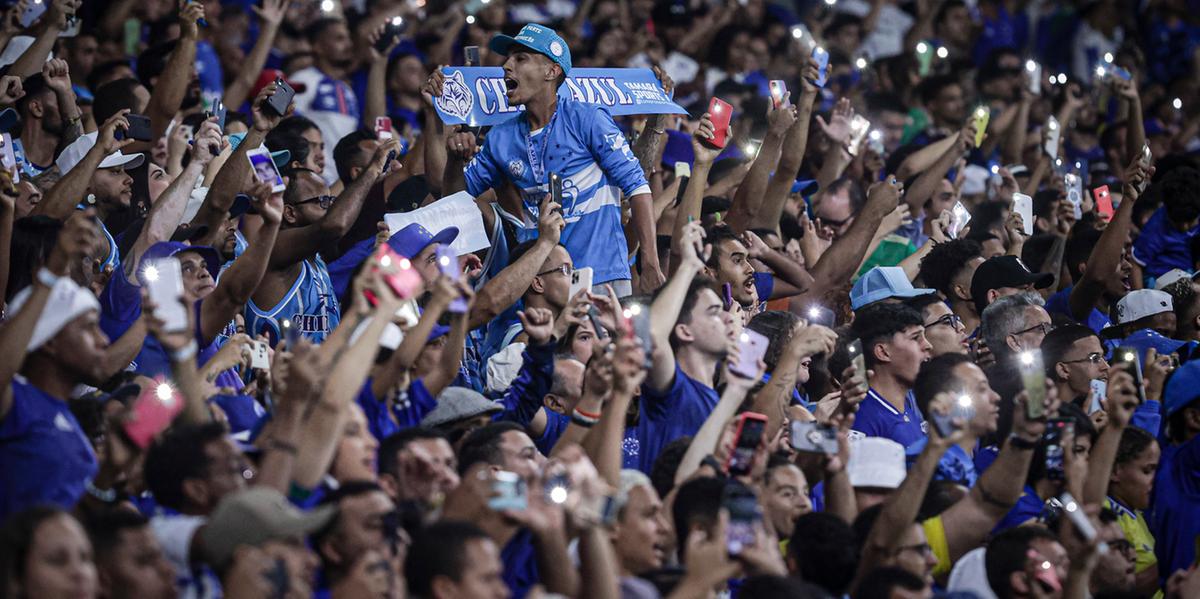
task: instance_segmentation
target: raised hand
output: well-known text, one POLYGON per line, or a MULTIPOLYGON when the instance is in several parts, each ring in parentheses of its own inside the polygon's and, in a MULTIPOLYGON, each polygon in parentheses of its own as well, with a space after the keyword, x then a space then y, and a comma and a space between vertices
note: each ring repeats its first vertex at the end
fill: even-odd
POLYGON ((261 7, 255 6, 251 6, 252 10, 264 24, 275 26, 280 25, 291 4, 291 0, 263 0, 263 4, 261 7))
POLYGON ((103 151, 106 156, 122 149, 135 142, 135 140, 128 138, 120 140, 116 140, 116 132, 119 127, 122 131, 129 129, 129 123, 126 117, 131 111, 128 109, 123 109, 106 120, 100 127, 96 144, 103 151))
POLYGON ((16 76, 7 75, 0 78, 0 105, 11 106, 18 100, 24 96, 24 92, 21 78, 16 76))
POLYGON ((715 137, 715 129, 709 114, 705 112, 702 116, 699 124, 693 134, 692 143, 696 164, 711 164, 723 150, 723 149, 713 147, 710 143, 715 137))
POLYGON ((553 243, 557 244, 560 238, 561 233, 565 226, 565 221, 562 215, 561 205, 554 201, 551 195, 547 194, 543 199, 539 207, 538 226, 539 239, 545 238, 553 243))
POLYGON ((89 208, 86 210, 74 212, 59 233, 57 240, 45 264, 46 268, 56 275, 63 276, 68 274, 70 265, 79 263, 94 250, 100 239, 100 235, 94 208, 89 208))
POLYGON ((706 234, 699 222, 693 222, 685 225, 682 231, 680 249, 684 265, 694 269, 698 272, 704 268, 708 253, 705 249, 703 242, 706 234))
POLYGON ((848 98, 842 97, 837 103, 830 114, 830 119, 827 123, 820 115, 816 117, 818 124, 827 137, 834 143, 844 147, 848 142, 850 134, 850 125, 855 113, 848 98))
POLYGON ((615 390, 628 394, 633 394, 639 389, 646 376, 645 359, 646 354, 652 348, 643 348, 637 338, 631 335, 625 335, 617 340, 613 361, 613 385, 615 390))
POLYGON ((421 86, 421 95, 426 107, 432 108, 434 103, 434 98, 438 97, 442 94, 445 77, 442 70, 446 65, 438 65, 421 86))
MULTIPOLYGON (((253 100, 251 104, 251 109, 255 130, 264 134, 272 130, 285 117, 275 114, 273 110, 266 109, 266 101, 277 92, 278 88, 274 83, 270 83, 262 88, 253 100)), ((288 107, 287 112, 290 114, 294 108, 294 104, 288 107)))
POLYGON ((202 3, 198 2, 185 2, 180 12, 180 20, 181 38, 194 40, 198 38, 198 21, 205 17, 205 11, 202 3))
POLYGON ((69 73, 69 67, 66 60, 55 58, 44 63, 42 67, 42 73, 49 88, 61 95, 66 94, 72 91, 72 84, 69 73))
POLYGON ((467 130, 462 126, 458 126, 452 134, 447 136, 446 141, 449 154, 464 163, 469 161, 480 151, 475 134, 467 130))
POLYGON ((524 311, 519 311, 517 314, 525 332, 529 338, 532 344, 544 344, 550 341, 553 333, 554 319, 551 311, 543 308, 530 308, 524 311))
POLYGON ((199 130, 194 134, 191 155, 191 160, 197 162, 200 166, 207 165, 217 155, 222 151, 225 141, 214 116, 201 123, 199 130))
POLYGON ((283 204, 283 194, 272 193, 270 184, 255 180, 249 191, 253 207, 265 223, 273 225, 280 223, 282 218, 283 204))

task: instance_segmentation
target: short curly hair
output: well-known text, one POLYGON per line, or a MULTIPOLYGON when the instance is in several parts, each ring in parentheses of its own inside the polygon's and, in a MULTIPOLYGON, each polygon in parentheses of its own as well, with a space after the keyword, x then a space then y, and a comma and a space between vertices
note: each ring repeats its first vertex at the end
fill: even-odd
POLYGON ((936 244, 920 262, 918 277, 929 287, 935 289, 946 298, 952 298, 950 293, 954 278, 972 259, 982 256, 982 247, 979 242, 969 239, 954 239, 943 243, 936 244))

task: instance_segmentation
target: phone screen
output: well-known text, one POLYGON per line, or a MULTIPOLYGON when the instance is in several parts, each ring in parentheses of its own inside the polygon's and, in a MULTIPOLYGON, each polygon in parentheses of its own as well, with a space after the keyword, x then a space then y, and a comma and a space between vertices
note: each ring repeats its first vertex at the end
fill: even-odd
POLYGON ((722 500, 722 506, 729 514, 729 521, 726 530, 726 537, 727 549, 730 554, 737 555, 745 548, 755 546, 755 524, 761 520, 761 513, 754 492, 738 483, 731 483, 726 487, 722 500))
POLYGON ((1030 350, 1020 354, 1019 359, 1023 385, 1028 397, 1026 408, 1026 418, 1033 420, 1045 418, 1045 400, 1046 396, 1045 383, 1045 375, 1041 350, 1030 350))
POLYGON ((862 377, 863 381, 867 381, 867 367, 865 359, 864 350, 861 340, 855 339, 847 344, 847 350, 850 356, 851 362, 856 371, 856 375, 862 377))
POLYGON ((1042 442, 1046 446, 1045 461, 1045 468, 1046 478, 1052 480, 1061 480, 1065 479, 1064 460, 1064 452, 1071 448, 1063 448, 1064 434, 1069 430, 1073 430, 1073 421, 1066 419, 1056 419, 1048 419, 1042 442))

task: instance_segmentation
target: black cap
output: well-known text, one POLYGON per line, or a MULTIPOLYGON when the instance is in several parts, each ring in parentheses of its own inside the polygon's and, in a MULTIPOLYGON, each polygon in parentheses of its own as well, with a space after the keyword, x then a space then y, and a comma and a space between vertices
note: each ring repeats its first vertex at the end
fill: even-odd
POLYGON ((982 314, 984 308, 988 305, 987 292, 991 290, 1006 287, 1023 287, 1030 284, 1036 289, 1043 289, 1050 286, 1055 279, 1051 273, 1033 273, 1018 257, 1005 255, 989 258, 976 269, 971 284, 971 293, 977 312, 982 314))

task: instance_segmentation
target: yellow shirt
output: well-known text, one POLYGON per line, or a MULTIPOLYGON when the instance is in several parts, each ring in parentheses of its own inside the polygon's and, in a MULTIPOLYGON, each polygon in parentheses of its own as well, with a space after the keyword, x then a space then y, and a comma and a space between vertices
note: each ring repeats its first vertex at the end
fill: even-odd
POLYGON ((937 559, 937 564, 931 573, 935 578, 939 578, 949 573, 953 565, 950 557, 948 543, 941 515, 939 515, 921 522, 928 543, 937 559))

